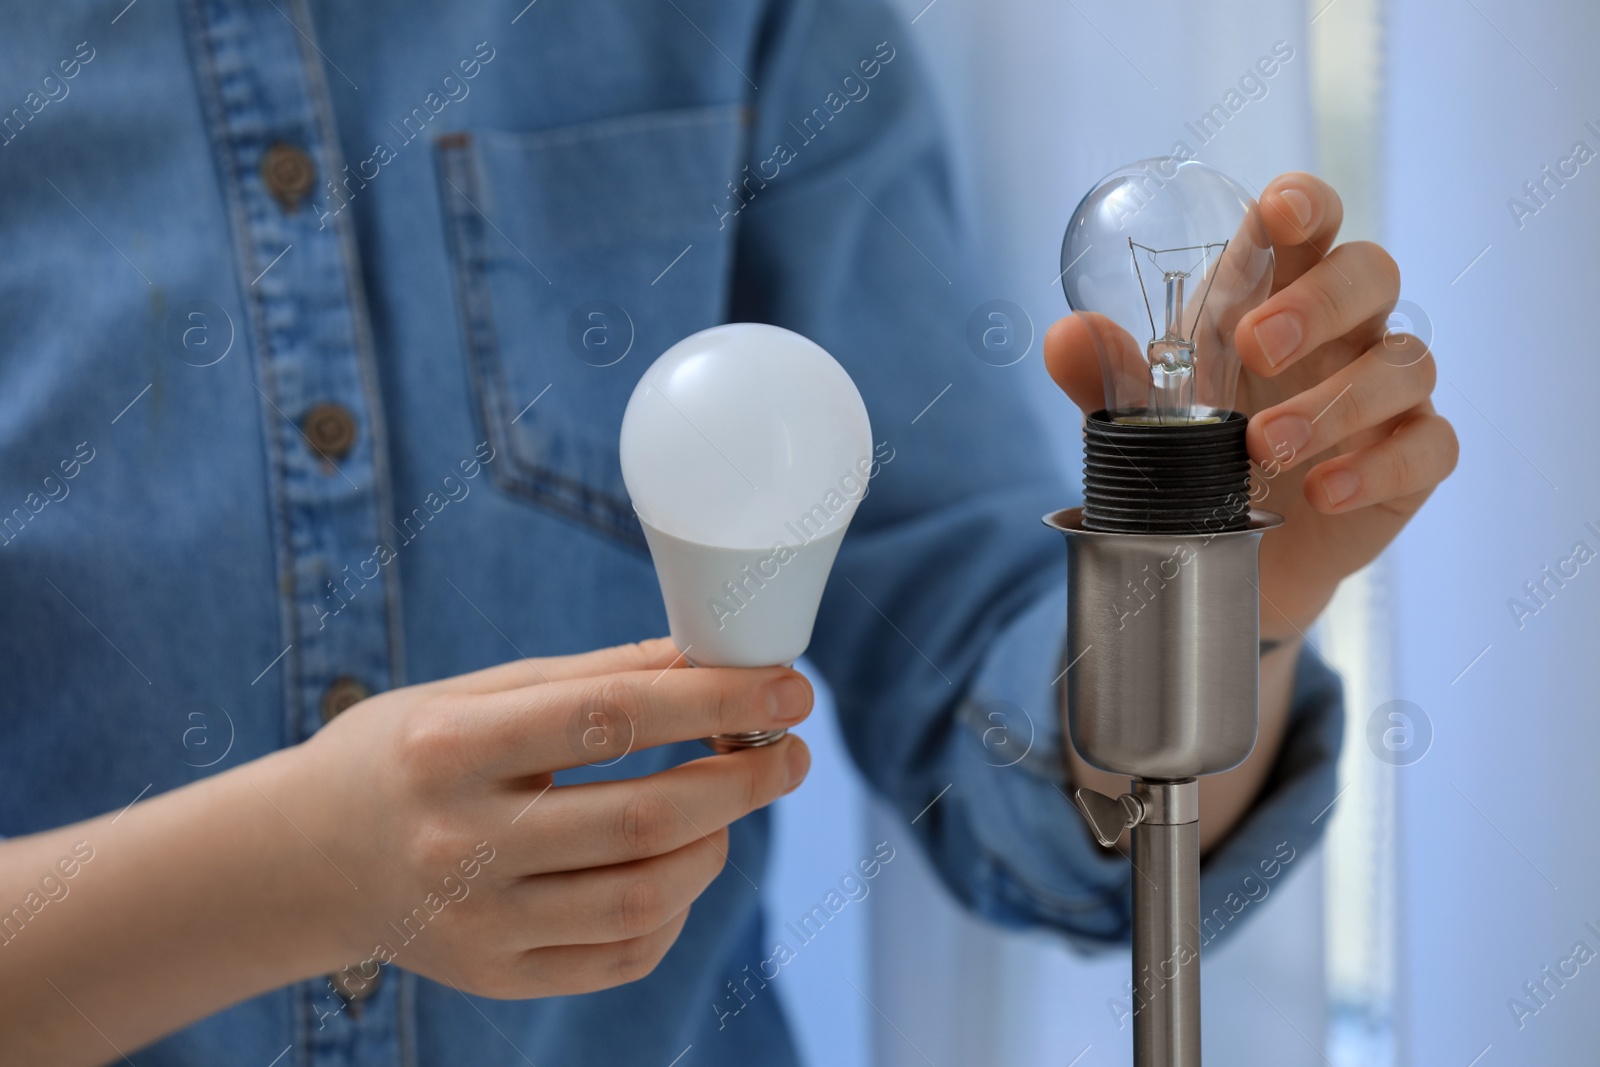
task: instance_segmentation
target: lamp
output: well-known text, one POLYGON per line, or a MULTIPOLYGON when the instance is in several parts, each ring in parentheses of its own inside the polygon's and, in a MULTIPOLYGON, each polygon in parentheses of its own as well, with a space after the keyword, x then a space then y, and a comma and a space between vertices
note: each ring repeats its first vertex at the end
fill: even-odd
POLYGON ((1062 249, 1062 284, 1071 308, 1083 315, 1102 370, 1107 407, 1085 418, 1084 507, 1058 511, 1044 520, 1066 536, 1069 577, 1065 731, 1087 764, 1134 779, 1129 793, 1114 798, 1080 787, 1073 797, 1099 843, 1110 848, 1131 829, 1133 880, 1134 1063, 1139 1067, 1198 1067, 1200 1062, 1199 777, 1241 764, 1254 747, 1258 721, 1259 613, 1257 582, 1260 538, 1282 519, 1251 508, 1245 416, 1232 409, 1241 365, 1232 338, 1240 318, 1270 294, 1274 259, 1257 204, 1237 182, 1197 161, 1164 157, 1140 161, 1109 174, 1086 195, 1069 222, 1062 249))

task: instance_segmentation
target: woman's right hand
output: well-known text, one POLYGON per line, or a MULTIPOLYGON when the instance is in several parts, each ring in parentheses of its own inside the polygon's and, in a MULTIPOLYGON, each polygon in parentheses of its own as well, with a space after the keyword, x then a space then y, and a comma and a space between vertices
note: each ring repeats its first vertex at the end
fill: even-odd
POLYGON ((725 733, 793 725, 812 708, 811 686, 793 670, 680 669, 677 649, 661 640, 576 656, 529 660, 383 694, 352 706, 308 741, 80 822, 0 841, 0 908, 11 905, 0 943, 0 1061, 70 1067, 106 1062, 223 1008, 298 980, 339 972, 346 991, 358 991, 386 961, 469 992, 508 999, 579 993, 640 979, 660 961, 683 926, 689 907, 726 863, 728 824, 797 786, 809 767, 809 751, 794 735, 771 747, 710 756, 641 778, 553 787, 552 771, 610 762, 630 750, 725 733))
POLYGON ((727 859, 729 824, 798 786, 810 766, 808 748, 793 735, 769 747, 709 756, 642 778, 553 787, 552 772, 587 764, 608 765, 632 750, 724 733, 794 725, 810 713, 814 693, 804 677, 791 669, 686 669, 669 639, 572 656, 518 661, 480 672, 383 693, 350 708, 255 783, 306 838, 296 862, 315 901, 316 972, 342 971, 347 987, 359 988, 385 961, 473 993, 504 999, 587 993, 648 975, 675 941, 693 902, 717 876, 727 859))

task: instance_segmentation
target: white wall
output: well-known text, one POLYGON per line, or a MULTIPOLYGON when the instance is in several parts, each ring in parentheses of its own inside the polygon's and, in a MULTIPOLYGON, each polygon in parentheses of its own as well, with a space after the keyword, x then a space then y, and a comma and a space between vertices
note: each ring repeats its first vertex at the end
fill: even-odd
MULTIPOLYGON (((774 804, 774 853, 772 865, 759 879, 769 930, 807 915, 859 861, 872 855, 872 845, 886 837, 868 838, 866 788, 849 757, 837 722, 831 692, 805 659, 798 663, 818 691, 815 712, 796 730, 812 750, 813 763, 805 786, 774 804)), ((871 905, 889 881, 906 873, 898 860, 911 852, 905 831, 889 833, 897 849, 896 860, 869 884, 868 896, 844 909, 787 963, 772 984, 788 1013, 803 1062, 816 1067, 865 1067, 869 1062, 875 1014, 871 1006, 870 928, 873 920, 871 905)))
POLYGON ((1405 271, 1404 293, 1432 318, 1442 371, 1439 406, 1456 421, 1463 443, 1461 468, 1425 510, 1395 555, 1398 695, 1424 707, 1436 733, 1432 752, 1401 774, 1403 891, 1401 921, 1406 1064, 1464 1066, 1491 1044, 1480 1065, 1594 1063, 1600 993, 1600 963, 1589 965, 1519 1032, 1506 1003, 1545 965, 1556 965, 1580 939, 1600 952, 1600 938, 1582 924, 1600 920, 1600 849, 1593 826, 1595 772, 1600 753, 1599 563, 1589 564, 1519 631, 1506 602, 1583 540, 1600 551, 1600 538, 1582 524, 1600 520, 1594 375, 1600 351, 1590 329, 1600 277, 1600 161, 1591 162, 1519 230, 1505 203, 1546 164, 1555 165, 1579 139, 1600 152, 1600 82, 1593 51, 1600 38, 1600 11, 1591 3, 1518 4, 1505 0, 1392 0, 1387 231, 1405 271))

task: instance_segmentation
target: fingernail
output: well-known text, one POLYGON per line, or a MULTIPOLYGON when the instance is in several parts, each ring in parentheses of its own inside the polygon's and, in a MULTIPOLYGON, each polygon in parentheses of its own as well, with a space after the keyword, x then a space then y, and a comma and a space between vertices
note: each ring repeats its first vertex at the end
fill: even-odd
POLYGON ((1280 195, 1294 213, 1300 226, 1305 227, 1310 224, 1312 215, 1312 205, 1308 196, 1299 190, 1293 189, 1281 190, 1280 195))
POLYGON ((786 743, 788 750, 785 755, 786 793, 797 787, 804 779, 809 769, 811 758, 807 746, 797 739, 786 743))
POLYGON ((1309 443, 1313 434, 1313 427, 1307 419, 1298 415, 1283 415, 1274 418, 1265 424, 1262 432, 1275 460, 1281 463, 1290 463, 1309 443))
POLYGON ((781 723, 794 723, 805 717, 811 706, 811 690, 805 681, 793 675, 788 675, 774 683, 770 688, 768 695, 769 711, 773 719, 781 723))
POLYGON ((1254 334, 1269 365, 1276 367, 1290 356, 1299 345, 1303 335, 1299 321, 1292 312, 1280 312, 1266 318, 1255 327, 1254 334))
POLYGON ((1360 477, 1351 470, 1338 470, 1323 478, 1323 488, 1331 506, 1337 506, 1353 497, 1360 488, 1360 477))

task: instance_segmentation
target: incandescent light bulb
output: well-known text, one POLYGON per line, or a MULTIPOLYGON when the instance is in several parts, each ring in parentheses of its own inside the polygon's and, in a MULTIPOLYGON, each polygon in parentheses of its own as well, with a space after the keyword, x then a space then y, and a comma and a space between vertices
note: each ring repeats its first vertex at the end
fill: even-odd
POLYGON ((1073 310, 1103 315, 1096 332, 1105 383, 1106 410, 1115 417, 1175 425, 1213 420, 1231 411, 1240 371, 1232 333, 1241 316, 1267 298, 1274 258, 1257 205, 1247 191, 1231 178, 1198 161, 1159 157, 1128 165, 1103 178, 1081 201, 1066 230, 1061 255, 1063 289, 1073 310))
POLYGON ((1199 161, 1157 156, 1123 167, 1104 178, 1086 195, 1071 218, 1061 247, 1062 283, 1070 307, 1083 314, 1101 365, 1107 407, 1086 421, 1085 527, 1114 532, 1185 532, 1199 528, 1221 508, 1230 511, 1225 528, 1237 528, 1248 522, 1248 459, 1244 447, 1245 417, 1232 410, 1241 367, 1232 336, 1240 318, 1270 295, 1274 255, 1256 202, 1239 183, 1199 161))

